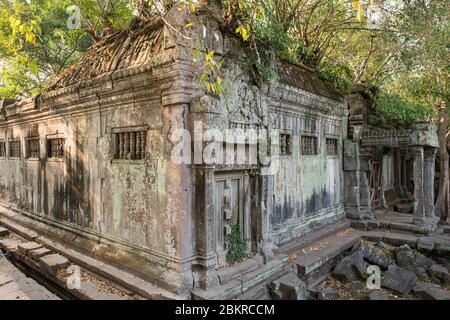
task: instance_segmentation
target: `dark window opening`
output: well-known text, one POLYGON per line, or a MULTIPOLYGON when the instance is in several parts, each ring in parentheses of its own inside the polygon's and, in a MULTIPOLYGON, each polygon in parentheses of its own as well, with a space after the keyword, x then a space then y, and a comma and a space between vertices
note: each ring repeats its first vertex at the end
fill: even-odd
POLYGON ((311 136, 302 136, 301 139, 301 151, 302 155, 317 155, 318 153, 318 141, 317 137, 311 136))
POLYGON ((338 155, 338 139, 328 138, 326 140, 326 154, 329 156, 334 156, 338 155))
POLYGON ((30 139, 27 141, 28 147, 28 158, 39 158, 40 154, 40 147, 39 138, 32 138, 34 139, 30 139))
POLYGON ((0 157, 6 157, 6 143, 4 142, 0 142, 0 157))
POLYGON ((291 153, 291 135, 289 134, 280 134, 280 155, 290 155, 291 153))
POLYGON ((53 139, 49 139, 47 145, 47 150, 48 158, 53 158, 60 159, 64 157, 64 139, 60 138, 57 138, 53 139))
POLYGON ((9 142, 10 148, 10 157, 15 158, 21 158, 21 148, 20 141, 11 141, 9 142))
POLYGON ((115 144, 116 142, 114 159, 125 160, 141 160, 145 158, 146 142, 147 131, 136 131, 134 132, 127 132, 115 133, 115 144))

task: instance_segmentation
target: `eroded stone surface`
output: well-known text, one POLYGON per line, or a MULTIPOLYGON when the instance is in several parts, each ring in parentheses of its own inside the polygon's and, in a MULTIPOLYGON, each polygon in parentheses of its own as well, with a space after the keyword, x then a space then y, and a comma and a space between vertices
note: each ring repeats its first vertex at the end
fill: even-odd
POLYGON ((38 243, 34 242, 26 242, 24 243, 20 243, 18 246, 18 252, 22 254, 23 255, 27 255, 27 254, 29 251, 42 248, 42 245, 38 243))
POLYGON ((334 269, 333 274, 336 278, 342 280, 351 281, 356 280, 360 278, 362 279, 365 272, 367 268, 367 264, 365 263, 361 254, 359 250, 351 255, 344 258, 340 261, 338 263, 334 269))
POLYGON ((450 300, 450 291, 446 290, 443 290, 439 285, 433 284, 428 283, 418 282, 416 286, 413 289, 413 291, 414 295, 420 299, 425 300, 450 300))
POLYGON ((382 278, 381 285, 386 288, 388 288, 402 294, 406 294, 410 292, 413 288, 417 282, 417 278, 414 273, 403 268, 399 267, 395 265, 390 265, 388 270, 382 278))
POLYGON ((57 275, 55 274, 60 270, 67 268, 70 264, 69 260, 66 258, 58 254, 52 254, 41 257, 39 260, 39 264, 42 270, 43 270, 53 275, 57 275))

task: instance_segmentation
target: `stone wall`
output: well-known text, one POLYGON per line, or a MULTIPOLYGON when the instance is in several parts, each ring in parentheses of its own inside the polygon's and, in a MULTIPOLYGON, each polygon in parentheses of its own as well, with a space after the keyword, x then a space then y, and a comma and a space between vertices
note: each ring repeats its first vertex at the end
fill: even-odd
POLYGON ((291 134, 291 140, 292 154, 280 156, 280 169, 274 178, 274 206, 270 221, 275 243, 279 244, 297 238, 314 229, 331 218, 338 219, 343 216, 342 181, 342 142, 344 131, 345 103, 337 96, 333 99, 322 96, 280 83, 269 92, 271 99, 269 111, 270 117, 270 127, 291 134), (302 154, 301 149, 303 136, 317 138, 317 150, 314 155, 302 154), (327 139, 335 140, 336 144, 336 151, 332 154, 327 154, 327 139))

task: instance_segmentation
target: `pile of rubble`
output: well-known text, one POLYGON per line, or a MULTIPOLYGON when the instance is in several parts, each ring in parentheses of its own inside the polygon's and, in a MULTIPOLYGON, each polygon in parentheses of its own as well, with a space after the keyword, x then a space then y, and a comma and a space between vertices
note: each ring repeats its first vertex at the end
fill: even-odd
POLYGON ((358 243, 350 250, 338 258, 326 280, 312 288, 306 285, 299 275, 291 272, 279 279, 267 284, 268 295, 273 299, 320 300, 350 300, 359 299, 378 300, 401 299, 450 300, 450 260, 443 257, 433 259, 414 250, 407 244, 396 246, 389 245, 381 241, 375 242, 363 241, 358 243), (368 283, 372 284, 376 287, 377 282, 368 271, 368 266, 376 266, 372 268, 380 271, 379 283, 380 287, 373 289, 368 283))

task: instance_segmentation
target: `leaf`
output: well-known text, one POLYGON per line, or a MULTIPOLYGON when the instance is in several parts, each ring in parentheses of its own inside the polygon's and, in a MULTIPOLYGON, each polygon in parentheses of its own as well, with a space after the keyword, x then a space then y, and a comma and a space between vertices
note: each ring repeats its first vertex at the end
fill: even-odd
POLYGON ((243 40, 246 41, 249 39, 250 35, 246 28, 242 25, 240 26, 236 29, 236 33, 240 34, 243 40))
POLYGON ((211 60, 211 59, 213 56, 215 52, 213 49, 212 51, 211 51, 206 55, 205 60, 207 61, 211 60))
POLYGON ((189 23, 184 26, 187 28, 189 28, 193 26, 193 23, 189 23))

